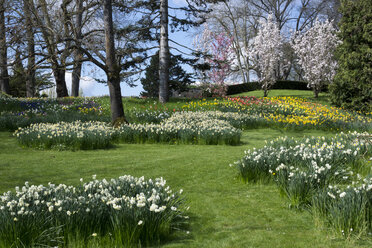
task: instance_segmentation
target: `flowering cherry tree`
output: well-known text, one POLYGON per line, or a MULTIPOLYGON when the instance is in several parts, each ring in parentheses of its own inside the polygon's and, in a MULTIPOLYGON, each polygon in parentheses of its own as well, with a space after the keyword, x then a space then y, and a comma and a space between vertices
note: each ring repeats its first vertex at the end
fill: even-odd
POLYGON ((220 33, 216 34, 210 31, 206 25, 202 34, 197 36, 194 40, 194 45, 198 51, 205 55, 205 59, 201 61, 210 65, 210 69, 203 74, 204 78, 206 82, 208 91, 214 95, 221 96, 226 95, 227 88, 225 82, 231 72, 230 66, 232 61, 234 57, 232 47, 233 42, 232 38, 228 36, 224 33, 220 33))
POLYGON ((273 20, 272 14, 270 14, 266 20, 260 20, 260 28, 258 31, 257 35, 253 40, 252 48, 249 55, 254 63, 254 67, 257 72, 258 79, 261 83, 265 98, 267 96, 270 89, 275 83, 277 78, 279 67, 280 69, 279 63, 283 56, 282 49, 283 43, 278 26, 273 20))
POLYGON ((209 77, 212 84, 211 85, 210 89, 213 95, 223 96, 226 95, 227 87, 225 81, 229 75, 231 71, 230 64, 233 56, 232 43, 232 38, 227 36, 225 33, 220 33, 218 34, 213 34, 213 38, 210 44, 210 50, 212 57, 207 58, 207 62, 211 65, 211 69, 209 70, 207 74, 209 77))
POLYGON ((313 89, 313 90, 316 99, 324 84, 332 82, 336 73, 337 62, 334 58, 334 53, 337 46, 340 42, 336 34, 336 30, 334 27, 332 22, 328 20, 322 23, 316 20, 315 25, 303 34, 295 34, 292 45, 295 52, 298 58, 298 62, 304 72, 304 77, 308 82, 308 87, 313 89))

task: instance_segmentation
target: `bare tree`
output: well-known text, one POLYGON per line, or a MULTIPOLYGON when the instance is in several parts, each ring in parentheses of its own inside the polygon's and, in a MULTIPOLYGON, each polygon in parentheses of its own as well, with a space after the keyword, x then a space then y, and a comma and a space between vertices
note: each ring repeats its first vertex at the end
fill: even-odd
POLYGON ((275 20, 278 24, 281 31, 282 32, 284 28, 293 29, 297 31, 301 31, 312 25, 323 9, 327 6, 328 0, 262 0, 245 0, 251 2, 252 6, 254 6, 257 15, 265 19, 269 14, 273 14, 275 20))
POLYGON ((81 53, 86 56, 86 60, 90 61, 100 68, 105 72, 107 79, 107 83, 109 88, 111 111, 112 122, 119 124, 126 121, 125 119, 120 85, 121 79, 121 67, 118 60, 118 57, 115 51, 115 40, 113 20, 113 15, 112 0, 101 0, 100 2, 103 6, 103 28, 104 26, 103 38, 101 35, 101 30, 89 30, 90 35, 85 35, 85 40, 79 41, 70 37, 74 44, 74 49, 79 49, 81 53), (103 49, 96 42, 92 42, 94 39, 102 41, 101 37, 104 42, 103 55, 99 49, 103 49))
POLYGON ((10 94, 9 79, 7 64, 8 59, 7 52, 6 30, 5 21, 5 8, 6 0, 0 0, 0 90, 7 94, 10 94))
POLYGON ((249 57, 247 56, 252 38, 256 35, 259 17, 254 13, 252 11, 253 8, 249 1, 241 0, 226 0, 218 4, 212 6, 213 11, 207 15, 207 23, 214 31, 226 33, 228 36, 233 38, 233 49, 236 59, 235 64, 237 65, 231 69, 239 74, 239 78, 245 83, 250 81, 250 77, 249 73, 252 66, 250 64, 249 57))
POLYGON ((338 25, 339 21, 340 22, 342 15, 340 11, 339 10, 341 6, 341 0, 330 0, 326 1, 323 7, 320 12, 320 15, 322 15, 326 18, 324 19, 333 20, 334 25, 338 25))
POLYGON ((282 29, 287 22, 291 19, 291 14, 294 4, 295 0, 249 0, 251 4, 255 7, 257 11, 257 15, 261 15, 261 17, 265 18, 269 15, 267 14, 272 14, 274 17, 274 19, 277 24, 279 28, 279 30, 283 30, 282 29))
POLYGON ((48 61, 52 70, 55 80, 57 97, 64 97, 68 96, 67 88, 65 78, 67 59, 70 54, 69 45, 65 38, 71 36, 70 32, 69 23, 71 22, 68 7, 72 0, 63 0, 59 7, 55 2, 53 6, 45 0, 37 0, 38 5, 30 4, 35 21, 35 25, 41 32, 44 44, 46 49, 42 56, 44 56, 44 60, 48 61))

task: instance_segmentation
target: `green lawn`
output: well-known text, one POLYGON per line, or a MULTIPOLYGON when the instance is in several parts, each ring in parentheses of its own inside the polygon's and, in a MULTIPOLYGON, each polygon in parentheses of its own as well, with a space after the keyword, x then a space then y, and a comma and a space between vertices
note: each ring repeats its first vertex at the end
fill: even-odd
POLYGON ((149 177, 164 177, 172 189, 183 189, 189 206, 190 224, 189 229, 190 233, 177 231, 171 239, 163 244, 162 247, 308 247, 371 247, 372 241, 366 240, 355 243, 332 239, 332 234, 316 229, 311 216, 308 212, 288 209, 285 199, 280 198, 275 185, 255 185, 245 184, 236 178, 237 172, 228 165, 242 157, 244 151, 250 148, 263 146, 266 139, 272 139, 283 135, 298 137, 306 135, 330 135, 330 133, 319 131, 307 131, 301 132, 266 129, 244 131, 242 139, 244 144, 240 146, 217 146, 138 144, 122 144, 108 150, 84 151, 45 151, 20 148, 10 133, 0 131, 0 192, 11 190, 16 186, 28 181, 32 184, 46 184, 50 182, 57 183, 78 184, 81 177, 88 179, 92 174, 97 174, 97 178, 111 178, 126 174, 149 177))

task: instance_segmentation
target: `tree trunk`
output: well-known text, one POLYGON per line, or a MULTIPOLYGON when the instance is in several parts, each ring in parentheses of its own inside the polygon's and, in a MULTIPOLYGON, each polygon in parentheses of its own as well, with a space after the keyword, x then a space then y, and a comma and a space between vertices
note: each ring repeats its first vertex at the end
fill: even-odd
POLYGON ((57 96, 58 98, 63 97, 67 97, 68 95, 68 93, 65 80, 65 68, 63 67, 58 67, 57 69, 53 69, 53 72, 56 83, 56 90, 57 96))
POLYGON ((79 95, 80 79, 81 75, 82 63, 79 61, 81 57, 81 54, 77 54, 76 55, 77 51, 74 56, 74 68, 72 72, 72 79, 71 92, 71 96, 76 97, 80 96, 79 95))
MULTIPOLYGON (((74 68, 72 74, 72 75, 71 96, 78 97, 79 95, 79 90, 81 73, 82 67, 82 63, 81 61, 83 56, 81 50, 79 49, 75 49, 74 52, 74 68)), ((81 46, 80 41, 82 37, 82 30, 81 32, 82 26, 83 4, 83 0, 76 0, 77 9, 76 24, 76 37, 75 37, 77 44, 77 46, 81 46)))
POLYGON ((26 36, 27 44, 28 56, 28 60, 26 76, 26 96, 29 97, 34 97, 35 95, 35 48, 34 35, 32 21, 32 17, 31 10, 29 4, 30 4, 29 0, 24 0, 24 12, 26 24, 26 36))
POLYGON ((315 86, 313 91, 314 93, 314 97, 317 99, 319 95, 320 89, 317 89, 319 88, 315 86))
POLYGON ((248 84, 250 81, 250 68, 248 55, 245 60, 245 64, 246 72, 245 71, 246 75, 246 80, 248 84))
POLYGON ((112 15, 112 4, 111 0, 104 0, 103 9, 104 20, 105 38, 106 61, 107 71, 106 70, 108 84, 109 88, 111 108, 111 112, 112 122, 115 123, 118 121, 121 122, 126 122, 124 112, 122 101, 120 82, 120 69, 116 61, 115 53, 114 36, 113 24, 112 15))
POLYGON ((111 75, 107 77, 107 82, 108 84, 110 97, 111 111, 112 122, 120 124, 127 121, 126 120, 124 114, 121 91, 120 82, 120 75, 119 73, 115 73, 115 75, 111 75))
POLYGON ((160 36, 159 59, 159 100, 162 104, 169 101, 169 88, 168 84, 169 78, 169 56, 168 33, 168 0, 160 0, 160 36))
POLYGON ((8 71, 7 66, 7 50, 6 37, 5 16, 5 0, 0 0, 0 90, 7 94, 10 94, 9 79, 8 71))

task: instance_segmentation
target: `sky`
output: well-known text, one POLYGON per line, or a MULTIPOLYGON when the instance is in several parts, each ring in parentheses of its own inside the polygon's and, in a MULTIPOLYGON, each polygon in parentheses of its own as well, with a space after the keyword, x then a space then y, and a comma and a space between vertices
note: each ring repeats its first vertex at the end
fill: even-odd
MULTIPOLYGON (((91 66, 84 65, 83 74, 80 82, 80 86, 83 96, 87 97, 92 96, 98 96, 109 95, 108 86, 100 83, 98 83, 93 79, 96 78, 105 79, 106 77, 104 73, 98 69, 92 69, 91 66)), ((192 31, 186 33, 184 32, 170 33, 169 38, 172 39, 181 44, 191 47, 193 37, 190 35, 192 31)), ((121 91, 123 96, 139 96, 141 91, 143 91, 142 84, 138 81, 136 81, 137 87, 130 87, 125 83, 121 83, 121 91)), ((181 6, 185 4, 185 0, 170 0, 169 3, 170 6, 181 6)), ((71 86, 71 71, 66 74, 66 81, 67 87, 70 92, 71 86)), ((185 49, 181 47, 176 47, 181 50, 185 52, 185 49)), ((190 71, 190 68, 185 67, 185 70, 190 71)), ((171 42, 170 45, 174 45, 171 42)), ((176 53, 175 51, 172 52, 176 53)), ((172 12, 169 13, 172 14, 172 12)))
MULTIPOLYGON (((83 75, 80 80, 80 91, 84 97, 109 95, 108 86, 105 85, 101 83, 97 83, 95 79, 92 77, 83 75)), ((122 95, 125 96, 138 96, 141 91, 142 91, 142 87, 138 87, 134 88, 129 87, 124 83, 122 83, 121 86, 122 95)), ((68 90, 70 96, 71 88, 72 74, 71 72, 67 72, 65 76, 66 83, 68 90)), ((55 95, 55 87, 53 87, 53 88, 41 91, 47 93, 49 96, 54 97, 55 95)), ((105 77, 102 72, 102 78, 104 78, 105 77)))

